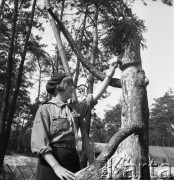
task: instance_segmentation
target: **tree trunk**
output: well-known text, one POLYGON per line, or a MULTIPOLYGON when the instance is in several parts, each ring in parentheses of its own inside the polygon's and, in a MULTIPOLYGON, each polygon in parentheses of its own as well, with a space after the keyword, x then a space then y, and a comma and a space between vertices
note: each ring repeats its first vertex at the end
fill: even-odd
POLYGON ((33 3, 32 9, 30 22, 29 27, 29 29, 26 38, 25 43, 24 50, 22 54, 21 60, 18 72, 16 84, 15 89, 13 96, 12 101, 9 106, 8 112, 7 121, 5 132, 5 136, 3 138, 1 149, 0 160, 0 167, 4 166, 3 165, 3 162, 4 158, 7 148, 9 140, 11 128, 13 117, 15 112, 15 108, 18 95, 20 86, 22 79, 23 68, 26 55, 28 44, 29 39, 31 32, 33 22, 34 14, 35 10, 36 0, 34 0, 33 3))
POLYGON ((130 169, 134 170, 131 175, 135 177, 140 177, 144 179, 149 179, 148 158, 148 124, 149 112, 148 108, 146 88, 148 81, 146 77, 144 72, 141 67, 140 46, 138 41, 128 47, 122 59, 123 64, 122 69, 122 79, 121 77, 122 85, 122 91, 123 89, 122 98, 122 111, 121 124, 121 128, 125 127, 130 124, 134 123, 138 124, 143 125, 143 129, 139 132, 132 135, 125 140, 120 144, 112 158, 113 162, 121 158, 120 165, 125 167, 128 165, 130 169), (146 165, 146 167, 141 167, 146 165))
MULTIPOLYGON (((20 145, 21 145, 22 138, 24 125, 24 120, 23 118, 21 128, 19 128, 19 135, 17 148, 17 152, 19 152, 20 154, 21 149, 20 145)), ((19 123, 20 125, 20 122, 19 123)))
POLYGON ((109 159, 111 166, 111 174, 113 179, 118 179, 122 177, 140 178, 148 180, 150 179, 150 175, 148 165, 148 124, 149 112, 148 108, 146 88, 148 81, 146 77, 144 72, 141 67, 140 48, 139 42, 136 42, 128 47, 122 59, 123 64, 122 69, 122 84, 123 90, 122 105, 122 121, 121 130, 113 136, 106 147, 99 156, 94 164, 96 166, 90 165, 88 168, 77 173, 77 180, 100 179, 103 174, 102 168, 101 167, 102 161, 106 163, 109 159), (125 139, 122 143, 120 142, 125 139), (96 162, 99 161, 99 163, 96 162))
POLYGON ((14 42, 16 29, 16 25, 18 13, 18 0, 16 0, 14 6, 14 14, 13 19, 12 32, 10 41, 10 45, 9 50, 7 63, 6 80, 7 78, 5 85, 3 97, 1 113, 0 114, 0 168, 2 168, 3 164, 3 141, 5 134, 5 124, 8 111, 9 99, 11 85, 12 67, 13 54, 14 46, 14 42))
MULTIPOLYGON (((97 26, 98 16, 98 10, 96 6, 94 6, 93 24, 93 43, 92 47, 90 63, 94 66, 95 66, 96 60, 97 51, 98 45, 98 30, 97 26)), ((88 82, 87 94, 93 94, 94 78, 93 74, 89 72, 88 79, 87 78, 88 82)), ((86 142, 82 142, 82 151, 81 162, 82 168, 86 167, 87 165, 87 160, 88 160, 87 156, 85 152, 85 147, 84 143, 86 142)), ((90 110, 85 118, 85 127, 88 135, 88 137, 90 132, 91 116, 92 118, 91 110, 90 110)), ((90 164, 93 163, 94 159, 94 155, 93 153, 90 155, 91 159, 89 159, 89 162, 90 164)))
POLYGON ((4 19, 3 18, 3 9, 5 4, 5 0, 2 0, 0 6, 0 20, 4 19))
POLYGON ((40 98, 41 86, 41 78, 42 70, 42 66, 40 62, 40 58, 38 56, 37 59, 39 70, 38 84, 38 90, 37 97, 35 101, 37 102, 35 103, 39 103, 40 102, 40 98))

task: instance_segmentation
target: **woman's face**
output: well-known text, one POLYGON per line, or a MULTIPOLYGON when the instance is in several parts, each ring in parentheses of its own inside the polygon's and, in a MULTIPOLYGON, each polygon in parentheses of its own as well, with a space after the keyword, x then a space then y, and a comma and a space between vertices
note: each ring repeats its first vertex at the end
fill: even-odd
POLYGON ((74 88, 73 84, 68 84, 70 85, 67 85, 66 89, 64 91, 64 96, 68 99, 72 98, 73 92, 74 92, 74 88))

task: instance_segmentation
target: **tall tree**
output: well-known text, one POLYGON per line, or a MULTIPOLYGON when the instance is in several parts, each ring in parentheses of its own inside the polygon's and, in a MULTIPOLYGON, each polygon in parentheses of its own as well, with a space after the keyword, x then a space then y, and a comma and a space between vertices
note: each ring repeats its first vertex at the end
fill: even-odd
POLYGON ((36 1, 33 1, 33 4, 31 13, 26 11, 21 11, 21 7, 24 7, 25 9, 30 8, 31 2, 27 1, 25 5, 23 6, 23 1, 18 1, 18 0, 14 2, 8 1, 9 5, 8 3, 3 6, 7 8, 6 14, 3 16, 9 19, 8 23, 12 21, 11 31, 8 35, 12 38, 6 40, 5 42, 10 45, 10 48, 3 49, 7 54, 8 58, 7 59, 7 67, 5 72, 6 76, 6 82, 4 88, 2 85, 2 90, 4 91, 4 95, 2 100, 2 104, 0 122, 0 169, 3 165, 3 161, 7 147, 10 135, 11 127, 13 118, 15 113, 17 98, 19 94, 21 85, 24 79, 23 76, 24 63, 25 61, 27 49, 33 23, 35 9, 36 1), (22 22, 23 18, 28 18, 29 15, 31 17, 22 22), (27 29, 22 28, 26 24, 27 29), (14 7, 12 10, 11 7, 14 3, 14 7), (19 14, 24 15, 19 18, 19 14), (14 17, 11 19, 11 15, 14 17), (15 78, 11 75, 15 75, 15 78))
POLYGON ((174 138, 174 111, 173 113, 174 105, 174 92, 171 90, 169 90, 161 97, 153 100, 156 102, 154 103, 152 108, 150 112, 149 131, 149 141, 150 145, 156 145, 167 146, 171 144, 174 138))

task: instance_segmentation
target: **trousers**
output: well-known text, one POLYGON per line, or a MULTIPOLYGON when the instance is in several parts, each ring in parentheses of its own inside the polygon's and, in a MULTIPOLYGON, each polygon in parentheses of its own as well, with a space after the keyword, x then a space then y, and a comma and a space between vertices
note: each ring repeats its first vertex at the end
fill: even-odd
MULTIPOLYGON (((58 147, 53 147, 53 155, 59 163, 61 165, 65 168, 74 173, 80 170, 80 166, 79 157, 75 148, 71 149, 69 149, 58 147)), ((54 172, 54 171, 46 161, 41 157, 39 157, 38 162, 37 171, 36 180, 60 180, 54 172)))

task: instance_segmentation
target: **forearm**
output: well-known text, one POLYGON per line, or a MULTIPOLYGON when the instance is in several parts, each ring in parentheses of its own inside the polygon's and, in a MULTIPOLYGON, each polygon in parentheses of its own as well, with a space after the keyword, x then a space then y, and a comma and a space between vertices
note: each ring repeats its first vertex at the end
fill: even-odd
POLYGON ((106 90, 110 82, 112 77, 110 76, 106 76, 101 85, 99 89, 98 88, 96 92, 93 96, 94 101, 97 101, 99 98, 100 100, 100 98, 102 95, 106 90))
POLYGON ((51 167, 54 168, 55 165, 58 166, 56 165, 61 166, 52 154, 51 152, 47 152, 49 153, 42 154, 42 156, 51 167))
POLYGON ((75 180, 75 174, 65 168, 59 164, 59 163, 52 154, 51 152, 47 153, 46 153, 41 156, 46 160, 46 161, 52 168, 54 172, 57 176, 59 178, 62 180, 64 179, 71 180, 75 180))

